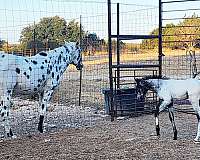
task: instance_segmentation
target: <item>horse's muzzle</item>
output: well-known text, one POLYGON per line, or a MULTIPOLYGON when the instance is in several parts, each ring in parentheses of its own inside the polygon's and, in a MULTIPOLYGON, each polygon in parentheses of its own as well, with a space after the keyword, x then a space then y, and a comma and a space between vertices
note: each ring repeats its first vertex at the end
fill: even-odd
POLYGON ((137 100, 140 101, 144 100, 144 96, 141 92, 137 92, 137 100))

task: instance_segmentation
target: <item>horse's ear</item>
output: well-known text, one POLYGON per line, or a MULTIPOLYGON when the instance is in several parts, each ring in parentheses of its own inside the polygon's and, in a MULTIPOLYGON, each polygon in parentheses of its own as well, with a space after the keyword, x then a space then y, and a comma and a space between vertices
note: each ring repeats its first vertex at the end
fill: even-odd
POLYGON ((136 85, 137 84, 139 84, 140 80, 141 79, 135 78, 136 85))
POLYGON ((64 40, 64 44, 68 43, 66 42, 68 41, 64 40))
POLYGON ((76 44, 76 46, 79 46, 79 41, 77 41, 76 44))

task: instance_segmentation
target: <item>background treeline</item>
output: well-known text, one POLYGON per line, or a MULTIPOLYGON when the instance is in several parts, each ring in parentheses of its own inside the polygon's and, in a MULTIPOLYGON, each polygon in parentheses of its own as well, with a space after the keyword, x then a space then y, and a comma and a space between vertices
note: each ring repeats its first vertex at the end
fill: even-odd
MULTIPOLYGON (((53 16, 55 17, 48 17, 42 18, 39 22, 32 25, 30 25, 26 27, 21 31, 21 35, 19 40, 20 44, 9 44, 4 40, 0 40, 0 50, 4 50, 10 52, 20 52, 27 53, 27 55, 30 51, 32 53, 36 53, 42 50, 52 49, 58 47, 63 44, 68 41, 74 41, 76 42, 80 40, 80 24, 74 20, 72 20, 67 23, 65 19, 58 16, 53 16)), ((90 33, 84 30, 83 26, 81 29, 82 43, 82 47, 84 51, 87 51, 92 54, 95 51, 102 50, 102 46, 105 50, 106 47, 105 40, 98 37, 96 33, 90 33)))
MULTIPOLYGON (((163 47, 174 49, 180 49, 184 47, 195 46, 195 47, 199 47, 200 46, 199 42, 200 38, 200 18, 195 14, 194 14, 190 17, 184 17, 183 20, 176 24, 176 25, 172 23, 168 24, 162 29, 163 35, 163 47)), ((142 43, 142 48, 146 48, 153 49, 158 47, 158 39, 152 39, 148 40, 143 40, 142 43)), ((149 34, 154 35, 158 35, 158 28, 156 28, 149 34)))
MULTIPOLYGON (((46 50, 55 48, 60 46, 66 41, 80 41, 80 25, 78 21, 72 20, 68 22, 65 19, 58 16, 53 17, 45 17, 41 19, 38 23, 33 24, 26 27, 21 31, 21 35, 19 40, 20 44, 9 44, 4 40, 0 39, 0 49, 9 52, 20 52, 30 54, 32 55, 42 50, 46 50)), ((190 17, 184 17, 183 20, 176 24, 171 23, 164 26, 162 32, 163 30, 163 47, 174 49, 179 49, 191 46, 200 47, 200 19, 195 13, 190 17)), ((107 41, 104 39, 100 39, 96 33, 91 33, 87 31, 86 32, 82 26, 81 30, 82 42, 82 48, 87 55, 93 55, 97 53, 101 54, 105 54, 107 50, 107 41)), ((123 53, 139 53, 139 50, 144 49, 154 49, 158 47, 158 39, 147 39, 149 40, 144 40, 140 43, 126 43, 120 42, 120 47, 123 53)), ((113 48, 113 52, 116 53, 116 40, 112 41, 113 48)), ((158 27, 149 34, 154 35, 158 35, 158 27)))

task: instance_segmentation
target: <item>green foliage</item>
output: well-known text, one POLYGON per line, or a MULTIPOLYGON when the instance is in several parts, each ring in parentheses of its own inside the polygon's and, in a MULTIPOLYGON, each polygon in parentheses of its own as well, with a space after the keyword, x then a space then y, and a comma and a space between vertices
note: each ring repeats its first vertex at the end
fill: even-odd
MULTIPOLYGON (((79 23, 74 20, 70 21, 67 25, 67 23, 64 18, 60 18, 59 16, 55 16, 53 17, 46 17, 41 19, 39 23, 25 27, 21 32, 20 41, 24 50, 29 49, 30 49, 35 46, 39 48, 51 48, 51 49, 59 46, 59 45, 64 43, 64 41, 78 41, 80 32, 79 29, 79 23)), ((82 34, 84 34, 83 28, 82 30, 82 34)))
POLYGON ((5 40, 0 39, 0 51, 3 50, 3 47, 6 42, 5 40))
POLYGON ((103 45, 104 47, 106 43, 104 39, 100 39, 97 35, 96 33, 86 33, 84 37, 83 38, 82 43, 82 47, 85 52, 89 52, 89 56, 91 54, 95 54, 96 51, 102 51, 103 49, 103 45))
MULTIPOLYGON (((163 43, 163 47, 172 48, 180 48, 186 45, 187 46, 191 46, 196 40, 200 38, 200 18, 195 14, 194 14, 190 17, 184 18, 184 20, 175 25, 176 24, 171 23, 166 25, 163 29, 162 31, 163 33, 163 43)), ((148 48, 152 49, 158 47, 158 39, 151 39, 147 40, 143 40, 142 43, 142 48, 148 49, 146 48, 148 48)), ((152 35, 158 35, 158 28, 156 28, 149 34, 152 35)))
MULTIPOLYGON (((80 27, 79 23, 74 20, 73 20, 68 23, 66 31, 67 31, 66 33, 66 37, 67 41, 79 41, 80 37, 80 27)), ((85 34, 83 30, 82 28, 82 33, 81 33, 83 37, 85 34)))

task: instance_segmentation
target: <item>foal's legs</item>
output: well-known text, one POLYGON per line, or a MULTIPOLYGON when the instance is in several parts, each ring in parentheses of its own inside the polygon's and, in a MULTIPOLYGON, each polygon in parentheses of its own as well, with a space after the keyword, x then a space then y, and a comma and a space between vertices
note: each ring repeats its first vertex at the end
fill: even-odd
POLYGON ((169 114, 169 118, 172 124, 174 136, 174 140, 177 140, 177 131, 174 119, 174 113, 173 102, 171 102, 168 106, 169 114))
POLYGON ((197 114, 198 126, 196 138, 193 140, 197 142, 199 141, 200 133, 200 116, 198 112, 197 114))
POLYGON ((199 141, 200 135, 200 103, 199 98, 194 96, 189 96, 194 98, 190 98, 190 100, 192 104, 194 110, 197 114, 198 125, 197 134, 194 140, 195 141, 199 141))
POLYGON ((156 130, 157 137, 158 136, 160 136, 160 132, 159 121, 159 113, 163 111, 166 107, 167 106, 169 105, 171 101, 167 101, 165 100, 159 99, 159 103, 156 107, 155 116, 156 130))
POLYGON ((159 107, 162 101, 163 100, 159 99, 159 103, 156 105, 155 116, 156 132, 157 136, 160 136, 160 132, 159 121, 159 107))

